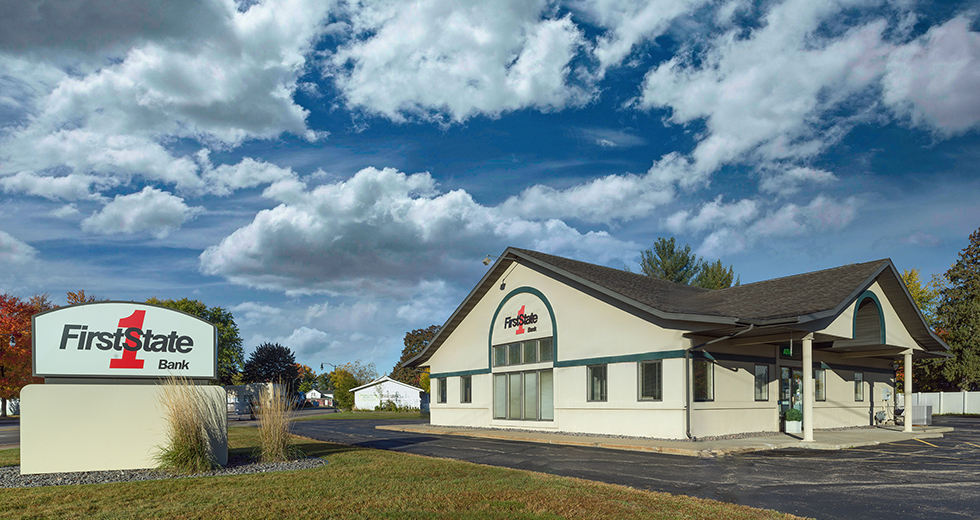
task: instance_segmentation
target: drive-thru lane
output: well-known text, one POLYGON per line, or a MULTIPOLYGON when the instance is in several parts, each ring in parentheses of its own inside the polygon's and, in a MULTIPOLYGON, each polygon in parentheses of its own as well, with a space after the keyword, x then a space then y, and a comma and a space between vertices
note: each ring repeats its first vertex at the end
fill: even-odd
POLYGON ((936 423, 957 428, 942 439, 910 440, 899 443, 836 451, 782 450, 711 459, 703 459, 660 454, 451 436, 420 435, 374 429, 380 421, 354 420, 301 421, 293 423, 294 432, 314 439, 527 470, 630 486, 635 488, 708 498, 818 518, 890 518, 980 518, 980 429, 980 418, 936 417, 936 423))

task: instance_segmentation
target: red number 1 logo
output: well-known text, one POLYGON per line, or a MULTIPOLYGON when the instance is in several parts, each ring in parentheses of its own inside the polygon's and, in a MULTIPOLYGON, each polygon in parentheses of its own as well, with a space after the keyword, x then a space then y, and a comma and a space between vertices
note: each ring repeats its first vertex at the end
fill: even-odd
MULTIPOLYGON (((122 358, 120 359, 111 359, 109 367, 111 369, 119 368, 124 369, 142 369, 144 365, 144 360, 136 358, 137 350, 131 350, 124 348, 122 358)), ((136 328, 142 330, 145 316, 145 311, 141 310, 136 310, 131 316, 119 319, 118 327, 123 329, 124 331, 129 328, 136 328)), ((131 347, 135 347, 136 343, 131 340, 127 339, 126 344, 131 347)))

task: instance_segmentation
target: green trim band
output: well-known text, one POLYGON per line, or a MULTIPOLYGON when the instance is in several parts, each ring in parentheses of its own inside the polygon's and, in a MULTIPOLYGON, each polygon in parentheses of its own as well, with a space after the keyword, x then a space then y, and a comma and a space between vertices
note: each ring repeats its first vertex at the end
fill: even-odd
POLYGON ((673 351, 662 351, 628 355, 615 356, 570 360, 554 361, 554 367, 557 368, 603 364, 643 361, 651 360, 666 359, 683 358, 685 350, 675 350, 673 351))
MULTIPOLYGON (((558 359, 558 333, 556 320, 554 311, 549 301, 541 291, 531 287, 523 286, 513 290, 503 298, 494 313, 490 324, 488 336, 488 351, 487 366, 492 368, 493 364, 493 343, 492 339, 494 327, 498 315, 503 306, 515 295, 525 293, 529 293, 540 299, 545 305, 550 315, 552 326, 552 337, 553 359, 558 359)), ((487 368, 487 372, 491 371, 487 368)))
POLYGON ((854 309, 852 332, 852 338, 857 338, 857 324, 858 310, 865 299, 871 299, 875 304, 879 319, 880 329, 880 344, 886 344, 886 336, 885 323, 882 306, 877 296, 869 290, 866 290, 861 296, 857 298, 854 309))
POLYGON ((430 379, 454 377, 475 375, 488 374, 491 372, 489 369, 475 369, 477 370, 472 370, 451 372, 447 372, 434 374, 430 374, 430 379))

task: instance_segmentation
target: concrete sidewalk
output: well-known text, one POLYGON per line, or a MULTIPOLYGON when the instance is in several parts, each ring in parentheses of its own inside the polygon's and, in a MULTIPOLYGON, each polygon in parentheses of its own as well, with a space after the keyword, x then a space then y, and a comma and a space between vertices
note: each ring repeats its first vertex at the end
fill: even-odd
POLYGON ((913 433, 905 433, 900 426, 855 429, 835 431, 814 431, 815 442, 805 443, 801 441, 802 435, 783 434, 733 439, 698 441, 680 441, 571 435, 558 433, 518 431, 514 430, 444 427, 422 424, 391 424, 375 426, 377 429, 431 435, 450 435, 577 446, 587 446, 621 450, 640 451, 707 458, 758 451, 797 448, 824 450, 834 450, 916 439, 942 438, 944 432, 953 431, 952 427, 915 427, 913 433))

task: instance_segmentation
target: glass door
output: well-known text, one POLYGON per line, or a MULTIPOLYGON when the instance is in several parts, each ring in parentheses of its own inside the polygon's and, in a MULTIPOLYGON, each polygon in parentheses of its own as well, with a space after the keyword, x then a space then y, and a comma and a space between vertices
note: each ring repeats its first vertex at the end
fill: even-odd
POLYGON ((802 369, 786 367, 780 367, 780 412, 782 416, 790 408, 794 408, 802 412, 802 369))

